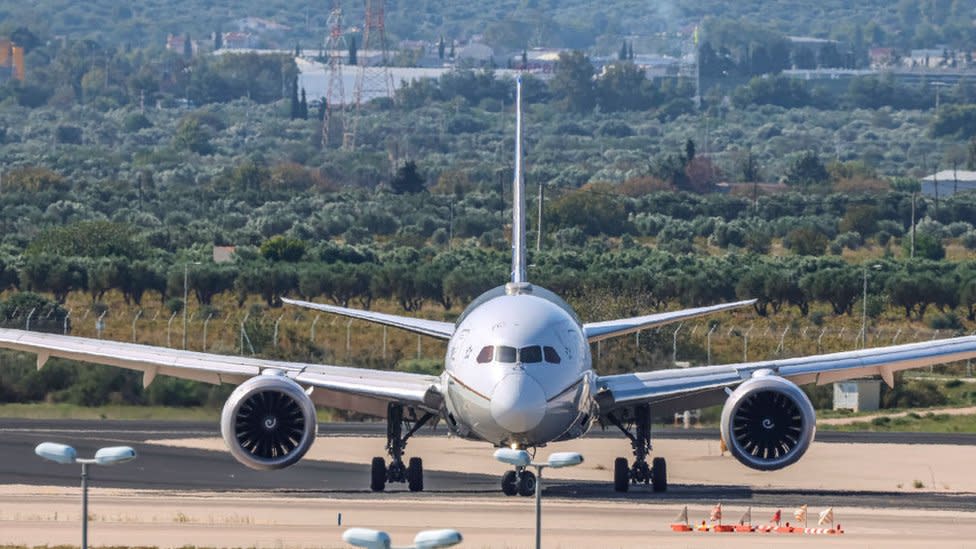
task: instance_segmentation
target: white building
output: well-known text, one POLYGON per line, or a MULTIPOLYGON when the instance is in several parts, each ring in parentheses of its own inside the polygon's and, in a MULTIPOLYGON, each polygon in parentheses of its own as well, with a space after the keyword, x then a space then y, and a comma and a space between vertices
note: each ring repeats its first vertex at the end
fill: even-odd
POLYGON ((834 384, 833 408, 837 410, 846 409, 856 412, 867 411, 874 411, 880 409, 880 380, 852 380, 834 384))
POLYGON ((927 196, 937 196, 941 197, 950 196, 958 193, 976 191, 976 171, 958 170, 943 170, 925 177, 921 180, 921 192, 927 196))

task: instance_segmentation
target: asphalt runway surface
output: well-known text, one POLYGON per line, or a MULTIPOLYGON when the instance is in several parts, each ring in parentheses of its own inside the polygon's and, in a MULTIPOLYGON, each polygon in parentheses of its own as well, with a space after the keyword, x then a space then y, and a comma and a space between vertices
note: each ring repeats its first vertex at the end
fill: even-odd
MULTIPOLYGON (((369 465, 305 460, 290 468, 272 472, 253 471, 236 462, 227 452, 196 450, 144 443, 148 440, 219 436, 219 428, 214 424, 147 421, 24 420, 0 422, 0 484, 22 484, 44 486, 76 486, 79 481, 78 467, 57 465, 42 460, 32 452, 39 442, 52 441, 70 444, 84 457, 105 446, 128 445, 135 447, 140 457, 134 462, 116 467, 95 467, 89 472, 93 484, 101 487, 151 490, 277 493, 297 497, 362 497, 383 498, 463 496, 500 497, 499 480, 495 475, 430 471, 425 472, 425 493, 413 494, 396 484, 382 495, 368 491, 369 465)), ((732 504, 773 505, 787 497, 800 496, 811 505, 958 510, 976 510, 976 494, 966 493, 855 491, 818 490, 671 484, 666 494, 656 494, 644 487, 637 487, 625 494, 614 493, 609 481, 546 481, 545 494, 573 499, 689 503, 718 500, 732 504)), ((854 433, 818 432, 819 441, 890 443, 976 444, 976 435, 921 435, 909 433, 854 433)), ((376 438, 376 455, 382 455, 385 424, 379 423, 321 424, 318 436, 325 437, 356 434, 376 438)), ((715 430, 664 430, 657 431, 655 436, 675 438, 717 437, 715 430)), ((444 428, 434 431, 425 429, 419 436, 444 436, 444 428)), ((595 430, 593 437, 617 436, 616 432, 595 430)))

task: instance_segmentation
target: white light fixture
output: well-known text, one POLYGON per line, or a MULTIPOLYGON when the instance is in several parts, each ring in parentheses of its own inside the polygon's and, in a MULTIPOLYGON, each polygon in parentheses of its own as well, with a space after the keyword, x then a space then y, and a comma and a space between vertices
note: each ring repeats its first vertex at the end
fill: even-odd
POLYGON ((135 450, 129 447, 107 447, 98 450, 93 458, 83 459, 77 457, 77 452, 73 447, 62 444, 50 442, 44 442, 35 447, 35 454, 49 461, 64 465, 71 464, 80 464, 82 468, 81 480, 82 494, 82 549, 87 549, 88 511, 88 465, 94 465, 110 466, 134 460, 136 456, 135 450))
MULTIPOLYGON (((391 549, 391 538, 386 532, 363 528, 350 528, 343 533, 343 540, 348 544, 366 549, 391 549)), ((437 549, 454 546, 463 540, 461 533, 452 529, 422 531, 414 537, 414 545, 404 549, 437 549)))
POLYGON ((548 461, 542 462, 533 462, 528 452, 524 450, 518 450, 510 448, 500 448, 493 453, 496 460, 523 469, 530 466, 536 468, 535 499, 536 520, 535 539, 535 549, 541 549, 541 496, 542 470, 547 467, 552 468, 559 468, 575 466, 583 463, 584 459, 582 455, 576 452, 559 452, 550 455, 548 461))

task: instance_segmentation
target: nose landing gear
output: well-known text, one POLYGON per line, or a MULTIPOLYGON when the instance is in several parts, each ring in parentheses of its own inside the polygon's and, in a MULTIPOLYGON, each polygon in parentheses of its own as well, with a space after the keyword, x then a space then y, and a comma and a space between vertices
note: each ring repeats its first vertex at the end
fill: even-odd
POLYGON ((503 493, 507 496, 512 496, 519 495, 525 497, 534 495, 537 481, 535 474, 523 468, 518 469, 506 472, 502 477, 501 485, 503 493))

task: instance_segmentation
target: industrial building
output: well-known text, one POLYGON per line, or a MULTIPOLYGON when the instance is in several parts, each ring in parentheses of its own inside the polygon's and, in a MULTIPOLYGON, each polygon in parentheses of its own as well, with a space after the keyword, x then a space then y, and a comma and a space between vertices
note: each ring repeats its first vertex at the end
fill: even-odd
POLYGON ((8 39, 0 39, 0 82, 4 82, 10 79, 16 79, 20 81, 24 81, 26 75, 24 55, 24 47, 18 46, 8 39))

